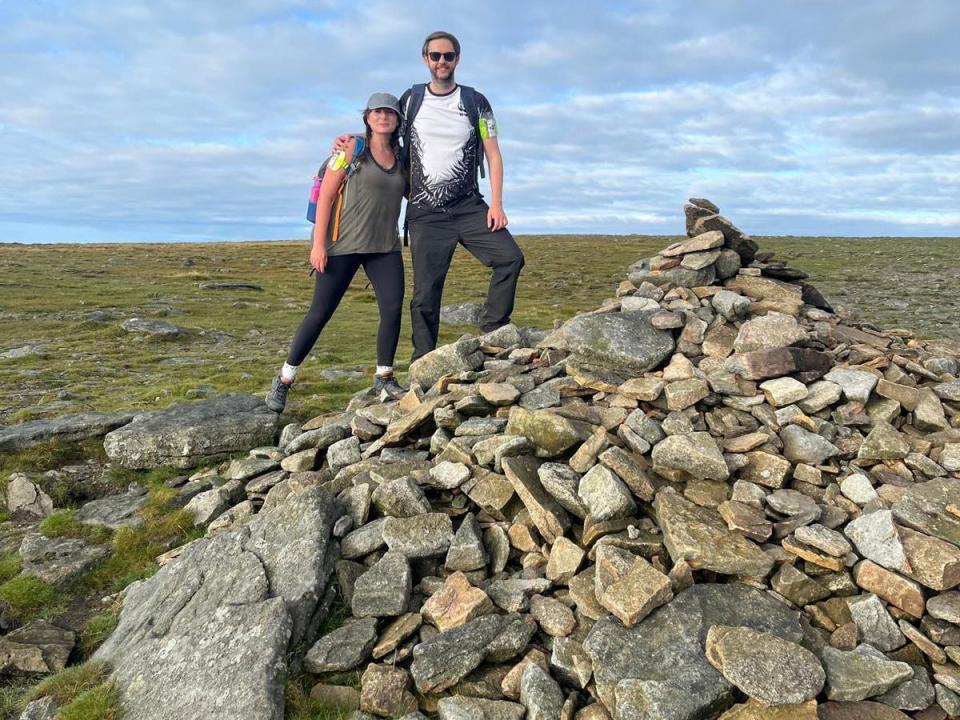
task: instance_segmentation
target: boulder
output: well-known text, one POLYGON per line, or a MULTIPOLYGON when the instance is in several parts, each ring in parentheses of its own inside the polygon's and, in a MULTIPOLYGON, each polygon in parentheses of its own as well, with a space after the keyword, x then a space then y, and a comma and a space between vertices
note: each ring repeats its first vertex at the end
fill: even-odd
POLYGON ((278 416, 265 407, 262 398, 238 393, 222 395, 195 403, 173 405, 163 410, 136 416, 130 423, 107 434, 104 440, 104 447, 111 460, 127 468, 142 469, 164 466, 187 468, 224 459, 231 454, 273 442, 278 416))
POLYGON ((334 498, 317 486, 289 496, 283 503, 262 512, 245 527, 189 543, 177 560, 162 567, 152 578, 129 585, 117 628, 94 656, 111 664, 126 713, 141 720, 167 720, 184 717, 222 717, 226 707, 234 720, 283 720, 286 655, 290 646, 313 639, 319 619, 319 603, 325 592, 334 557, 327 544, 336 514, 334 498))
POLYGON ((765 593, 741 585, 698 584, 680 593, 670 602, 633 627, 627 629, 612 615, 599 620, 589 632, 583 647, 592 660, 598 697, 613 717, 665 717, 688 720, 713 716, 736 703, 736 689, 706 659, 704 647, 708 630, 715 625, 743 626, 774 635, 790 642, 799 643, 803 637, 798 614, 765 593))
POLYGON ((425 390, 431 387, 444 375, 478 369, 484 361, 484 355, 479 350, 479 340, 472 338, 461 340, 451 344, 442 346, 420 357, 411 364, 408 373, 408 382, 418 385, 425 390))
POLYGON ((540 347, 561 349, 571 353, 576 361, 583 366, 600 368, 621 372, 626 377, 633 377, 657 366, 674 351, 674 341, 671 332, 654 328, 646 313, 608 313, 580 315, 573 318, 541 342, 540 347))
POLYGON ((39 443, 54 440, 62 442, 71 442, 101 436, 130 422, 134 418, 134 413, 120 412, 118 413, 86 413, 70 415, 49 419, 36 420, 0 429, 0 452, 12 451, 28 449, 39 443))

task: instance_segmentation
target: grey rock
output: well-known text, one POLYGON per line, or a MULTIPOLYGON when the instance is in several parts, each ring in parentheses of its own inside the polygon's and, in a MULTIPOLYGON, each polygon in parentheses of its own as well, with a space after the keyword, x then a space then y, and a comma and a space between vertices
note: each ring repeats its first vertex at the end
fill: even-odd
POLYGON ((521 686, 520 699, 527 712, 526 716, 527 720, 554 720, 560 717, 564 702, 564 695, 558 683, 541 667, 535 663, 531 663, 524 669, 521 679, 521 686))
POLYGON ((454 432, 455 436, 473 436, 494 435, 503 431, 507 423, 506 418, 484 417, 471 417, 459 425, 454 432))
POLYGON ((749 696, 770 705, 781 705, 802 703, 815 698, 824 687, 825 675, 822 665, 815 655, 801 646, 768 633, 759 632, 747 627, 715 625, 709 629, 706 639, 706 656, 709 662, 731 683, 749 696))
POLYGON ((423 693, 438 693, 452 686, 476 668, 489 656, 503 655, 505 642, 500 637, 502 633, 508 633, 520 618, 516 614, 503 616, 497 615, 486 615, 441 633, 415 647, 410 671, 418 690, 423 693))
POLYGON ((375 618, 369 617, 348 622, 319 639, 307 653, 304 660, 304 666, 309 672, 318 673, 347 671, 356 667, 366 660, 377 640, 377 622, 375 618))
POLYGON ((913 677, 913 668, 906 663, 888 660, 882 653, 869 645, 862 644, 852 651, 843 651, 827 646, 822 651, 822 658, 826 669, 827 679, 826 696, 832 700, 853 702, 867 699, 884 693, 913 677))
POLYGON ((210 523, 243 498, 243 484, 239 481, 229 481, 223 485, 198 494, 187 503, 183 510, 191 513, 194 517, 195 524, 203 526, 210 523))
POLYGON ((737 575, 766 576, 773 566, 773 559, 765 554, 762 549, 739 533, 728 528, 717 512, 696 505, 682 497, 671 488, 663 488, 654 500, 657 522, 663 533, 663 540, 673 562, 686 561, 693 569, 708 569, 722 574, 737 575))
POLYGON ((470 512, 465 515, 450 545, 446 555, 445 566, 446 570, 467 572, 482 569, 486 566, 488 560, 482 539, 480 526, 474 514, 470 512))
POLYGON ((140 335, 152 338, 163 339, 174 338, 184 333, 183 329, 161 320, 145 318, 134 317, 123 321, 121 324, 121 328, 128 333, 140 335))
POLYGON ((691 432, 683 435, 671 435, 660 442, 653 448, 652 455, 655 470, 658 466, 669 469, 681 471, 697 479, 727 480, 730 472, 716 443, 709 433, 701 432, 691 432))
POLYGON ((796 643, 804 639, 798 614, 765 593, 737 584, 698 584, 677 595, 672 602, 660 608, 634 627, 626 628, 612 616, 601 619, 592 628, 583 646, 592 659, 598 697, 612 713, 616 709, 621 717, 656 717, 689 720, 713 716, 735 702, 734 687, 708 663, 703 650, 707 632, 713 625, 745 626, 796 643))
POLYGON ((326 453, 327 462, 332 471, 336 472, 340 469, 359 462, 362 460, 360 449, 360 442, 358 437, 348 437, 335 442, 328 447, 326 453))
POLYGON ((142 469, 164 466, 186 468, 223 459, 232 453, 272 443, 278 416, 267 409, 261 398, 243 394, 228 394, 190 404, 173 405, 163 410, 136 416, 132 422, 105 435, 104 447, 110 459, 127 468, 142 469))
POLYGON ((581 689, 585 689, 590 679, 593 671, 591 658, 584 649, 582 643, 570 637, 555 637, 552 643, 552 651, 549 661, 551 671, 565 684, 581 689))
POLYGON ((148 500, 147 488, 133 484, 125 494, 111 496, 86 503, 76 512, 75 518, 79 523, 104 526, 113 529, 121 527, 139 527, 143 525, 143 519, 139 514, 148 500))
POLYGON ((538 468, 538 476, 543 487, 563 508, 578 518, 584 519, 589 511, 584 503, 577 493, 581 475, 564 463, 547 462, 538 468))
POLYGON ((109 432, 130 422, 134 418, 134 413, 121 412, 117 413, 86 413, 63 416, 51 419, 35 420, 0 429, 0 452, 28 449, 39 443, 53 440, 69 442, 102 436, 109 432))
POLYGON ((247 481, 257 476, 276 469, 281 465, 277 460, 250 456, 244 458, 233 460, 223 475, 228 480, 232 480, 247 481))
POLYGON ((569 517, 563 508, 541 485, 538 474, 540 463, 533 458, 526 456, 503 459, 503 468, 507 476, 541 534, 551 544, 564 534, 569 525, 569 517))
POLYGON ((796 344, 806 338, 806 333, 798 324, 796 319, 792 316, 779 313, 769 313, 769 314, 746 321, 741 326, 734 344, 734 350, 739 353, 780 348, 796 344))
POLYGON ((871 393, 878 381, 877 376, 865 371, 847 368, 837 368, 832 369, 824 376, 825 380, 839 384, 845 397, 850 400, 864 404, 868 401, 871 393))
POLYGON ((54 511, 53 500, 44 492, 40 486, 30 481, 24 473, 13 473, 9 479, 6 491, 6 501, 7 509, 13 516, 34 519, 41 519, 48 516, 54 511))
POLYGON ((960 695, 952 690, 941 684, 937 683, 935 686, 935 694, 937 703, 947 714, 950 718, 960 716, 960 695))
POLYGON ((23 563, 22 573, 59 586, 91 568, 110 554, 110 547, 103 545, 92 545, 78 538, 48 538, 38 533, 29 532, 24 537, 18 550, 23 563))
POLYGON ((383 536, 383 527, 386 522, 387 518, 378 518, 356 529, 346 535, 341 542, 340 555, 346 559, 353 559, 365 556, 382 547, 385 543, 383 536))
POLYGON ((526 610, 528 605, 528 597, 533 594, 546 592, 551 586, 551 581, 541 578, 532 578, 528 579, 516 578, 499 578, 492 581, 487 588, 487 593, 496 605, 509 612, 515 612, 526 610))
POLYGON ((31 702, 24 707, 23 711, 19 716, 19 720, 54 720, 59 710, 59 706, 52 697, 47 696, 31 702))
POLYGON ((926 610, 934 618, 960 625, 960 592, 952 590, 947 592, 941 593, 930 598, 927 602, 926 610))
POLYGON ((795 535, 800 542, 818 549, 834 557, 844 557, 853 549, 849 542, 841 533, 818 524, 814 524, 797 528, 795 535))
POLYGON ((936 698, 935 691, 928 672, 926 668, 920 665, 911 665, 914 673, 913 678, 897 686, 886 693, 876 697, 876 701, 897 709, 905 711, 917 711, 925 709, 934 703, 936 698))
POLYGON ((587 508, 589 512, 596 521, 610 520, 633 515, 638 510, 629 489, 613 471, 602 465, 594 465, 580 480, 577 493, 579 498, 587 508))
POLYGON ((397 517, 408 517, 431 512, 432 508, 422 489, 408 476, 381 483, 372 493, 371 501, 385 515, 397 517))
POLYGON ((139 720, 167 720, 182 717, 220 717, 226 707, 234 720, 282 720, 284 709, 283 691, 288 648, 310 640, 319 620, 317 612, 334 560, 327 543, 335 516, 335 501, 321 488, 313 487, 294 494, 278 506, 262 511, 246 527, 191 542, 176 561, 165 565, 151 578, 128 586, 118 627, 94 656, 111 664, 126 714, 139 720))
POLYGON ((945 510, 949 504, 960 506, 960 480, 952 478, 936 478, 925 482, 909 486, 904 494, 894 504, 892 509, 895 519, 900 523, 910 528, 947 541, 960 546, 960 519, 945 510))
POLYGON ((412 572, 407 558, 400 552, 390 550, 382 558, 356 580, 353 591, 351 609, 355 617, 374 617, 397 616, 407 612, 412 588, 412 572))
POLYGON ((808 431, 797 425, 788 425, 779 433, 783 446, 783 455, 794 464, 802 463, 810 465, 821 465, 826 459, 840 454, 840 450, 823 436, 808 431))
POLYGON ((732 321, 740 319, 746 316, 751 304, 750 299, 738 293, 726 289, 718 291, 712 298, 711 303, 714 309, 721 315, 728 320, 732 321))
POLYGON ((400 552, 409 558, 439 557, 446 553, 453 538, 452 523, 448 515, 441 513, 427 513, 407 518, 387 517, 382 532, 383 539, 389 548, 400 552))
POLYGON ((75 635, 73 631, 59 627, 43 620, 38 620, 15 629, 0 637, 0 673, 55 673, 64 669, 75 644, 75 635))
POLYGON ((866 505, 878 499, 878 495, 872 484, 867 476, 861 473, 855 473, 841 480, 839 484, 842 494, 852 501, 862 506, 866 505))
POLYGON ((857 457, 866 460, 892 460, 905 458, 911 450, 909 442, 889 423, 882 421, 875 421, 874 426, 860 446, 857 457))
POLYGON ((346 438, 350 435, 350 429, 339 423, 331 422, 317 429, 304 432, 291 440, 284 451, 289 455, 311 448, 316 448, 320 450, 326 450, 335 443, 346 438))
POLYGON ((484 355, 479 350, 479 340, 472 338, 467 338, 438 348, 417 359, 410 367, 408 373, 408 382, 419 385, 425 390, 431 387, 445 374, 476 370, 481 366, 484 360, 484 355))
POLYGON ((437 706, 439 720, 523 720, 526 710, 523 705, 509 701, 457 695, 440 699, 437 706))
POLYGON ((429 484, 437 488, 449 490, 456 489, 470 478, 471 472, 469 468, 463 463, 451 461, 442 461, 430 469, 429 474, 429 484))
POLYGON ((890 510, 877 510, 879 511, 864 514, 848 523, 843 532, 853 542, 861 556, 867 558, 888 569, 904 573, 909 567, 899 535, 890 510))
POLYGON ((625 372, 629 376, 635 376, 657 366, 672 353, 675 346, 671 332, 654 328, 646 314, 631 314, 615 313, 579 315, 564 324, 561 328, 550 335, 541 343, 541 347, 552 347, 572 353, 574 359, 582 365, 625 372))

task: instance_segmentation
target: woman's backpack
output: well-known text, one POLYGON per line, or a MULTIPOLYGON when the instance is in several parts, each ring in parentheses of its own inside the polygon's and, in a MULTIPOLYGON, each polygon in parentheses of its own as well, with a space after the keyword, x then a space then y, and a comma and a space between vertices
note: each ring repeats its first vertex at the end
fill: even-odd
POLYGON ((339 217, 343 202, 343 192, 346 185, 346 180, 355 172, 360 158, 365 148, 365 135, 354 135, 355 145, 352 159, 347 162, 345 150, 331 154, 321 166, 314 177, 308 200, 308 207, 306 217, 310 223, 316 223, 316 210, 321 186, 327 168, 331 167, 335 170, 346 169, 346 177, 338 192, 339 196, 335 213, 334 226, 336 231, 339 225, 339 217))

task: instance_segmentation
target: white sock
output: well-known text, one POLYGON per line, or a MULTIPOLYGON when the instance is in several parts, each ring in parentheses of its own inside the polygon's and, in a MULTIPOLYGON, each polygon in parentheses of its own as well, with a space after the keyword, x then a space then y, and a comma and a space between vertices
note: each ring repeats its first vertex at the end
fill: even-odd
POLYGON ((379 366, 379 364, 376 368, 376 375, 381 377, 391 375, 393 374, 393 366, 379 366))
POLYGON ((285 362, 283 365, 280 373, 281 381, 287 384, 291 384, 295 381, 297 372, 299 366, 291 365, 285 362))

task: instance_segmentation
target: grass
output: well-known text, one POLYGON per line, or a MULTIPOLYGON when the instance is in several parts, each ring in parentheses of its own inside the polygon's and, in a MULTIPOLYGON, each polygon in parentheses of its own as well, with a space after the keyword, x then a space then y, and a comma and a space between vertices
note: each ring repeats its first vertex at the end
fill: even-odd
POLYGON ((25 624, 35 619, 55 617, 62 612, 66 605, 66 598, 50 584, 32 576, 24 575, 18 575, 0 585, 0 597, 7 605, 7 612, 11 618, 20 624, 25 624))
POLYGON ((0 584, 4 584, 15 577, 20 573, 22 566, 22 561, 18 553, 13 553, 1 559, 0 560, 0 584))
POLYGON ((74 591, 97 592, 117 592, 133 582, 151 576, 158 568, 155 558, 172 548, 203 536, 203 529, 195 527, 192 513, 174 508, 170 503, 176 495, 176 490, 156 485, 150 491, 150 496, 142 512, 144 523, 140 528, 122 527, 113 532, 112 553, 102 563, 77 581, 74 591))
POLYGON ((110 541, 113 532, 103 526, 83 524, 76 520, 76 510, 70 509, 54 512, 39 523, 38 531, 48 538, 68 537, 82 539, 95 544, 103 544, 110 541))
MULTIPOLYGON (((0 361, 0 423, 89 410, 106 411, 153 409, 190 398, 192 391, 209 385, 216 391, 266 392, 309 301, 313 282, 307 275, 307 248, 304 242, 257 242, 228 244, 70 245, 71 273, 62 273, 63 245, 0 245, 0 350, 33 343, 44 348, 48 356, 0 361), (146 342, 119 329, 123 319, 134 316, 155 317, 191 330, 183 339, 160 343, 146 342), (201 291, 197 284, 205 280, 255 281, 263 291, 201 291), (108 312, 113 319, 99 322, 85 317, 92 309, 108 312), (64 391, 75 398, 66 402, 57 398, 64 391)), ((810 273, 812 282, 832 300, 860 305, 866 319, 881 325, 914 327, 920 335, 956 336, 960 331, 950 320, 960 315, 960 282, 948 269, 953 266, 955 239, 850 239, 781 237, 759 239, 760 246, 810 273)), ((527 259, 519 287, 514 322, 542 327, 596 306, 611 295, 631 262, 654 253, 676 238, 648 236, 541 236, 518 237, 527 259)), ((290 418, 306 418, 337 407, 370 380, 325 382, 318 374, 323 368, 357 368, 371 374, 375 361, 376 304, 361 271, 304 366, 288 412, 290 418)), ((483 301, 489 272, 462 250, 456 251, 443 302, 483 301)), ((409 324, 406 317, 396 360, 401 371, 410 355, 409 324)), ((443 326, 440 341, 450 341, 469 328, 443 326)), ((409 256, 405 250, 408 290, 412 285, 409 256)), ((41 470, 53 462, 38 461, 41 470)))
POLYGON ((31 689, 25 696, 25 702, 30 702, 37 699, 50 696, 60 705, 64 705, 70 702, 84 692, 105 683, 108 679, 111 669, 103 662, 88 662, 83 664, 69 667, 43 680, 31 689))
POLYGON ((114 683, 107 683, 85 691, 75 698, 72 702, 61 708, 57 715, 57 720, 117 720, 122 720, 123 712, 117 688, 114 683))
POLYGON ((115 603, 108 611, 89 617, 78 635, 78 648, 82 657, 89 659, 93 654, 114 630, 118 624, 121 608, 120 603, 115 603))

